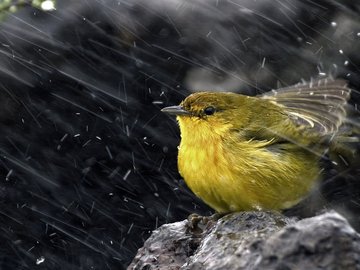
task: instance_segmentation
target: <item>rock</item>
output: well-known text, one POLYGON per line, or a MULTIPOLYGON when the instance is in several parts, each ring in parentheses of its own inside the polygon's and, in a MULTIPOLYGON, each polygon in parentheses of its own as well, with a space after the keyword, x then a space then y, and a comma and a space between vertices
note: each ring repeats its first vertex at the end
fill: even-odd
POLYGON ((262 258, 256 269, 360 269, 360 235, 352 228, 344 217, 335 212, 331 212, 316 217, 304 219, 292 225, 285 227, 265 240, 262 250, 262 258))
POLYGON ((201 235, 194 233, 188 233, 188 220, 183 221, 170 224, 166 224, 154 231, 150 237, 139 250, 133 261, 127 269, 144 269, 142 270, 157 269, 172 270, 178 269, 187 262, 188 258, 193 254, 199 245, 201 237, 201 235))
POLYGON ((204 218, 193 216, 187 220, 161 226, 158 230, 154 231, 150 238, 145 242, 144 247, 139 250, 135 258, 128 269, 179 269, 183 266, 186 270, 187 265, 195 265, 208 258, 212 261, 219 262, 223 257, 226 252, 230 251, 237 242, 237 239, 242 239, 242 244, 244 248, 247 246, 245 242, 257 239, 261 240, 263 235, 272 233, 277 231, 285 225, 291 223, 291 220, 278 214, 258 212, 242 212, 225 216, 218 220, 214 217, 204 218))
POLYGON ((266 212, 241 212, 227 215, 219 219, 215 217, 192 217, 184 221, 164 225, 154 232, 139 251, 128 269, 261 269, 360 269, 360 237, 342 216, 335 212, 330 212, 317 216, 297 221, 276 213, 266 212))

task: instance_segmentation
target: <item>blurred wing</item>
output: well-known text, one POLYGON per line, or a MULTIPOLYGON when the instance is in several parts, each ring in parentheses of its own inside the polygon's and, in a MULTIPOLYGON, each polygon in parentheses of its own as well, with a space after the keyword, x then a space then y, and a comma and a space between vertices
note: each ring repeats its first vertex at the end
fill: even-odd
POLYGON ((274 103, 284 108, 293 122, 299 126, 303 126, 312 131, 325 135, 336 132, 346 116, 346 112, 345 107, 350 96, 351 91, 347 86, 347 82, 342 80, 333 80, 325 79, 308 83, 295 85, 293 86, 270 91, 262 95, 261 98, 270 100, 274 103))

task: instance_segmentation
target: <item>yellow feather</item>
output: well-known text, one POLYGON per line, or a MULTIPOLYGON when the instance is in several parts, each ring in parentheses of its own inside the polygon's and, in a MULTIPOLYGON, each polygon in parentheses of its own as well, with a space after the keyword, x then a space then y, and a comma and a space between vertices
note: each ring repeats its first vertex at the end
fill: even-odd
POLYGON ((272 140, 266 141, 244 141, 239 138, 229 138, 229 130, 233 125, 218 125, 193 117, 178 117, 182 138, 179 148, 178 163, 179 171, 192 191, 206 203, 219 212, 224 212, 260 209, 283 209, 294 205, 309 192, 319 175, 319 168, 313 165, 317 163, 317 157, 308 155, 300 152, 294 157, 291 153, 285 156, 266 150, 265 146, 271 144, 272 140))

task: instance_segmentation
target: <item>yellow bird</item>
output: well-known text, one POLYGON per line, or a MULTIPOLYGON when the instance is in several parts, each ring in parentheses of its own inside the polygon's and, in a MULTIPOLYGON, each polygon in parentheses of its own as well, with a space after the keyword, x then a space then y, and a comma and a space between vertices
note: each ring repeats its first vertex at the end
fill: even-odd
POLYGON ((180 127, 181 135, 178 157, 178 169, 190 189, 207 204, 220 213, 248 210, 279 210, 288 208, 296 204, 310 192, 316 182, 321 176, 321 168, 319 162, 326 152, 335 149, 341 135, 339 129, 346 117, 346 105, 351 93, 344 80, 319 80, 314 82, 271 91, 262 95, 253 97, 227 92, 198 92, 187 97, 180 105, 163 108, 163 112, 176 115, 180 127))

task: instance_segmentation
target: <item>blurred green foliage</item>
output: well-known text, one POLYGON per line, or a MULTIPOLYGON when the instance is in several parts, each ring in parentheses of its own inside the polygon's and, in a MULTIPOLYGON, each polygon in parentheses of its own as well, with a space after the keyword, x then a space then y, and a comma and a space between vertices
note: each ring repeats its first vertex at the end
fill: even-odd
POLYGON ((0 21, 3 21, 6 17, 8 15, 11 13, 15 13, 17 11, 21 8, 27 6, 32 6, 39 9, 46 11, 50 11, 55 9, 55 1, 57 0, 0 0, 0 21))

